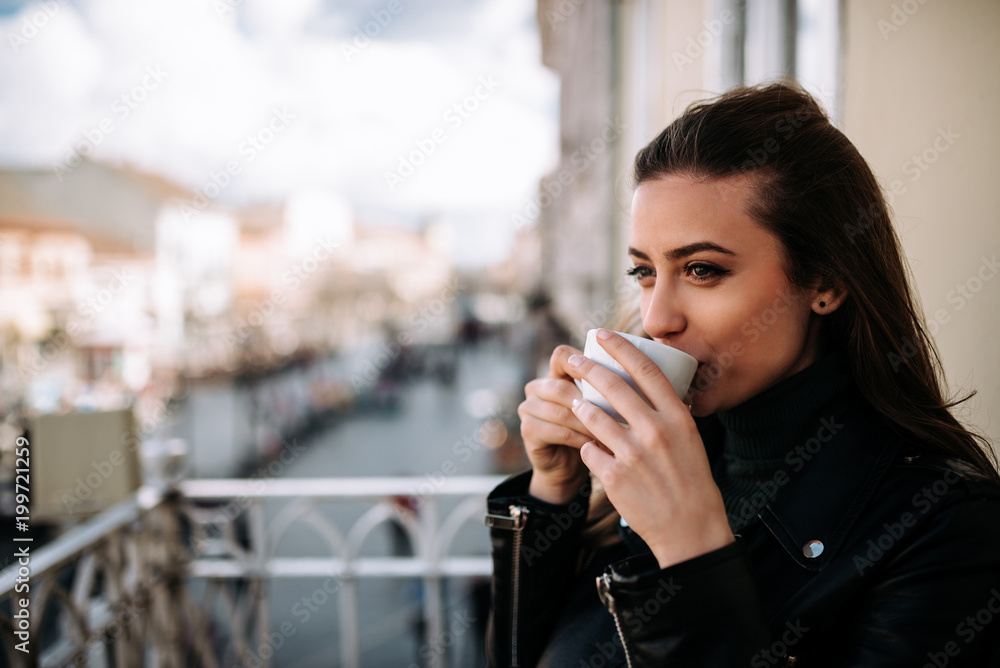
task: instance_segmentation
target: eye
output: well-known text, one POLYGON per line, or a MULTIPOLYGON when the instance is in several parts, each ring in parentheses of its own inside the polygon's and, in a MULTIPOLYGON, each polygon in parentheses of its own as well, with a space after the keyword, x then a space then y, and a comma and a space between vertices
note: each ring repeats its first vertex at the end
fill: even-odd
POLYGON ((654 275, 651 267, 644 265, 636 265, 625 271, 626 275, 635 279, 641 284, 644 279, 651 277, 654 275))
POLYGON ((704 263, 693 263, 688 265, 684 269, 685 273, 690 276, 696 281, 701 282, 706 282, 729 273, 729 271, 713 265, 704 263))

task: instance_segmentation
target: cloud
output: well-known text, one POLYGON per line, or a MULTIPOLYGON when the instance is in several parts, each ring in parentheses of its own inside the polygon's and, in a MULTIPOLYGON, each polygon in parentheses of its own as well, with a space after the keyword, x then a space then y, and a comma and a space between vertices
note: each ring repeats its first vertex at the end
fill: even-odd
MULTIPOLYGON (((16 51, 7 44, 0 48, 0 161, 7 165, 52 166, 106 118, 115 126, 94 149, 95 158, 131 163, 197 189, 229 161, 240 160, 241 172, 218 198, 225 203, 244 204, 257 200, 281 201, 300 189, 339 190, 358 204, 398 210, 519 209, 557 156, 556 113, 557 81, 540 63, 532 0, 450 1, 434 9, 403 0, 403 11, 358 49, 357 35, 388 3, 368 2, 352 13, 333 13, 315 0, 170 0, 89 0, 78 5, 58 4, 58 12, 16 51), (438 126, 449 129, 446 139, 395 192, 387 187, 384 174, 438 126), (501 85, 456 127, 447 125, 446 113, 475 92, 482 76, 492 76, 501 85), (248 139, 264 133, 276 109, 288 109, 295 119, 249 161, 244 150, 248 139), (154 88, 134 93, 147 82, 150 66, 166 74, 154 88), (130 114, 121 118, 123 95, 130 114), (351 47, 360 50, 350 59, 344 53, 351 47)), ((18 31, 40 5, 29 4, 0 20, 0 36, 18 31)))

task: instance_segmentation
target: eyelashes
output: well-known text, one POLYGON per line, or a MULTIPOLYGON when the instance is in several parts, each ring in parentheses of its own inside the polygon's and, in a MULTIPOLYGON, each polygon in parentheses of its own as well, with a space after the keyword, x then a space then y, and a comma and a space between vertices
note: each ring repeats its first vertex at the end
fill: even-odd
POLYGON ((650 267, 642 265, 636 265, 625 271, 626 275, 637 280, 640 280, 649 276, 652 275, 652 270, 650 267))
MULTIPOLYGON (((707 282, 730 273, 729 270, 710 264, 702 262, 691 263, 684 267, 684 273, 697 282, 707 282)), ((625 271, 626 275, 639 281, 651 277, 655 275, 652 267, 645 265, 636 265, 625 271)))
POLYGON ((693 263, 685 267, 685 273, 699 280, 708 280, 728 274, 729 270, 723 269, 714 265, 703 263, 693 263), (700 274, 695 274, 694 272, 700 269, 708 273, 700 274))

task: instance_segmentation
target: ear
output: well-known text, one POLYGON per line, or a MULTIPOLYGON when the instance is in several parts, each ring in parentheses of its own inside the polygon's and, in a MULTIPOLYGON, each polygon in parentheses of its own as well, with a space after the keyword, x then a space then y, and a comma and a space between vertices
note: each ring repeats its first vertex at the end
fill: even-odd
POLYGON ((838 309, 844 302, 847 298, 847 292, 843 285, 838 282, 832 285, 832 287, 818 288, 812 291, 811 300, 811 309, 816 313, 820 315, 828 315, 838 309))

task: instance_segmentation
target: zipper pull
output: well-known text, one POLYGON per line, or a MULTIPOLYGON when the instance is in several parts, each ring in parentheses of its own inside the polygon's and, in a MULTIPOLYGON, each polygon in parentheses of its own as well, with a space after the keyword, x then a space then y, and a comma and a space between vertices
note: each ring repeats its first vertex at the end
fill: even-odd
POLYGON ((607 572, 596 578, 599 597, 603 605, 607 607, 612 614, 616 614, 615 601, 613 596, 610 591, 611 577, 607 572))
POLYGON ((632 668, 633 664, 625 634, 619 617, 615 600, 610 590, 611 584, 611 574, 605 573, 597 578, 597 588, 601 602, 607 607, 613 618, 625 656, 627 668, 632 668))
POLYGON ((487 513, 485 517, 485 525, 490 528, 495 528, 513 530, 518 531, 522 530, 526 522, 529 511, 528 507, 516 505, 510 505, 508 508, 510 515, 506 516, 487 513))

